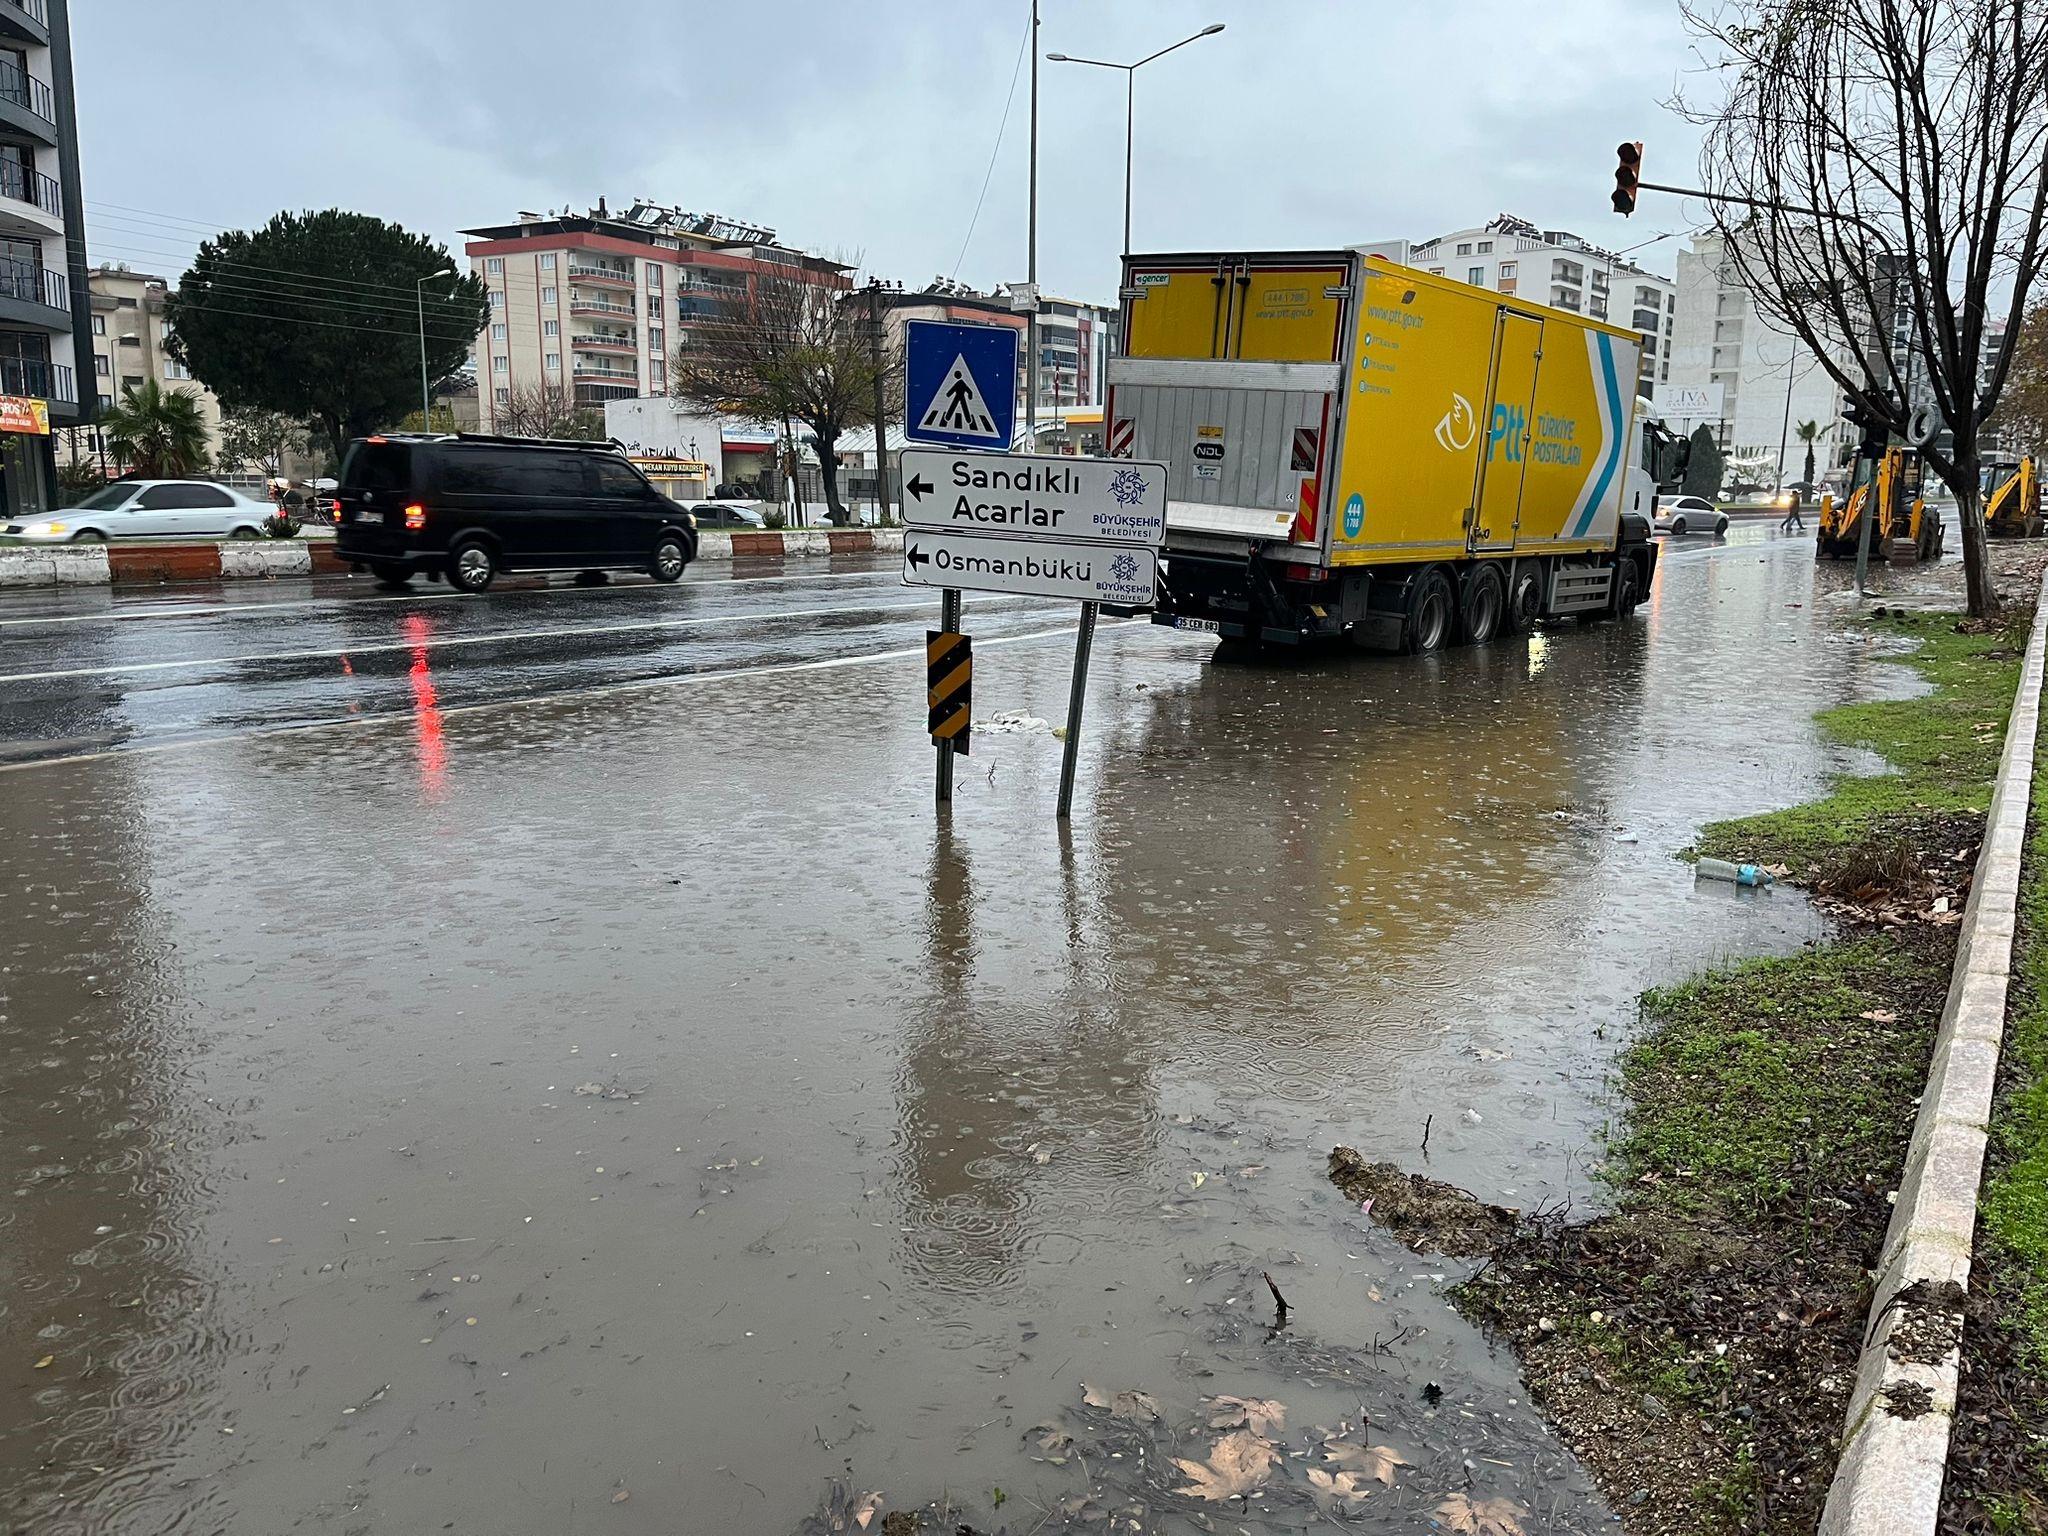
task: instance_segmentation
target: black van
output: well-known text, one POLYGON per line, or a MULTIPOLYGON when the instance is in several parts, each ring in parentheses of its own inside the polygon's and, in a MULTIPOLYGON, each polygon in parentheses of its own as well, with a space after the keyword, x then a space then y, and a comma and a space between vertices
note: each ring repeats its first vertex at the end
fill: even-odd
POLYGON ((338 555, 395 586, 422 572, 444 575, 459 590, 482 593, 501 570, 644 570, 659 581, 676 582, 698 550, 691 514, 663 495, 616 449, 600 444, 465 434, 391 434, 352 441, 344 457, 335 494, 338 555))

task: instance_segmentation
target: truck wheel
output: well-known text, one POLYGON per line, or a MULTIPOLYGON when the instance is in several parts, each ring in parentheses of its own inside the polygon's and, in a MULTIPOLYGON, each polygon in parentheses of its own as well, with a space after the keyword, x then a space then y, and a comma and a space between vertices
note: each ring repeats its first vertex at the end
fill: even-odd
POLYGON ((1522 633, 1531 630, 1541 616, 1543 601, 1542 567, 1537 562, 1519 562, 1509 587, 1502 628, 1506 633, 1522 633))
POLYGON ((1425 654, 1443 648, 1451 638, 1456 608, 1453 590, 1449 579, 1441 569, 1432 567, 1411 580, 1408 590, 1407 605, 1402 637, 1402 649, 1409 654, 1425 654))
POLYGON ((1505 588, 1498 569, 1491 563, 1480 565, 1471 571, 1464 582, 1459 618, 1459 632, 1464 643, 1476 645, 1488 643, 1500 630, 1506 601, 1505 588))
POLYGON ((1615 578, 1614 613, 1617 618, 1626 619, 1636 611, 1641 599, 1641 580, 1639 567, 1635 559, 1624 557, 1617 567, 1615 578))

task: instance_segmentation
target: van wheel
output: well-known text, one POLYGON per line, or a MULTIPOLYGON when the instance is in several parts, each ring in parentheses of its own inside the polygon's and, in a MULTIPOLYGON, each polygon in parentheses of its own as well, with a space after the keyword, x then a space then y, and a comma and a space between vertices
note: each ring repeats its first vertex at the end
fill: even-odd
POLYGON ((1635 612, 1641 599, 1639 564, 1632 558, 1623 558, 1618 566, 1615 577, 1614 613, 1619 618, 1626 619, 1635 612))
POLYGON ((1443 648, 1451 638, 1456 608, 1453 590, 1449 579, 1441 569, 1432 567, 1410 581, 1401 648, 1409 654, 1425 654, 1443 648))
POLYGON ((407 589, 412 573, 409 568, 386 562, 373 562, 369 568, 379 587, 395 590, 407 589))
POLYGON ((1465 580, 1459 619, 1459 630, 1464 643, 1476 645, 1488 643, 1500 632, 1505 605, 1505 589, 1498 569, 1493 564, 1482 564, 1472 571, 1465 580))
POLYGON ((650 565, 650 573, 655 580, 666 583, 676 582, 683 576, 688 560, 687 550, 679 538, 671 535, 662 537, 656 546, 650 565))
POLYGON ((451 553, 448 572, 449 583, 459 590, 471 593, 481 593, 488 589, 497 572, 497 563, 491 549, 480 540, 471 539, 461 542, 451 553))
POLYGON ((1533 561, 1519 564, 1509 585, 1502 627, 1506 633, 1522 633, 1531 630, 1541 616, 1543 600, 1542 567, 1533 561))

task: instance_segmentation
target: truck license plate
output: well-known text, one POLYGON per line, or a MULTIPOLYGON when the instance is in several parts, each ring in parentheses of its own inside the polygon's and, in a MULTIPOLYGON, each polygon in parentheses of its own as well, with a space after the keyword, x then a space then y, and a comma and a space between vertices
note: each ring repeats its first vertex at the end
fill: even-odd
POLYGON ((1189 631, 1208 633, 1220 633, 1220 624, 1216 621, 1187 617, 1176 617, 1174 623, 1176 628, 1189 631))

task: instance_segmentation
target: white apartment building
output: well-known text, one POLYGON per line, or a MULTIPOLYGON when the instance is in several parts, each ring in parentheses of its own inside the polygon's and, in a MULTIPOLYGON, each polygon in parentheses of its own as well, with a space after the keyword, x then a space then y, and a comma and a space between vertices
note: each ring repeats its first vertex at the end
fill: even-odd
POLYGON ((467 230, 466 253, 485 286, 491 313, 474 349, 481 426, 489 432, 515 391, 541 386, 571 390, 575 404, 600 408, 610 400, 667 393, 670 358, 689 342, 693 323, 735 311, 760 276, 791 276, 837 293, 850 288, 850 267, 776 244, 774 230, 640 201, 614 216, 602 200, 587 214, 521 212, 515 224, 467 230))
POLYGON ((1460 230, 1418 244, 1396 239, 1369 243, 1364 250, 1431 273, 1634 329, 1641 338, 1637 394, 1651 398, 1671 378, 1670 355, 1676 297, 1675 283, 1565 230, 1543 230, 1516 215, 1502 214, 1485 226, 1460 230))
POLYGON ((1038 405, 1042 411, 1100 407, 1103 403, 1107 357, 1113 352, 1118 312, 1106 306, 1042 295, 1038 316, 1038 337, 1040 357, 1038 405))
MULTIPOLYGON (((1732 466, 1746 468, 1767 484, 1784 484, 1803 475, 1805 447, 1795 435, 1800 422, 1815 421, 1823 428, 1815 453, 1817 477, 1838 464, 1844 439, 1841 392, 1817 357, 1797 339, 1773 328, 1757 310, 1719 235, 1701 235, 1677 256, 1677 320, 1671 350, 1670 388, 1719 397, 1719 416, 1672 422, 1674 426, 1710 425, 1732 466)), ((1836 360, 1854 374, 1854 356, 1845 345, 1836 360)))

